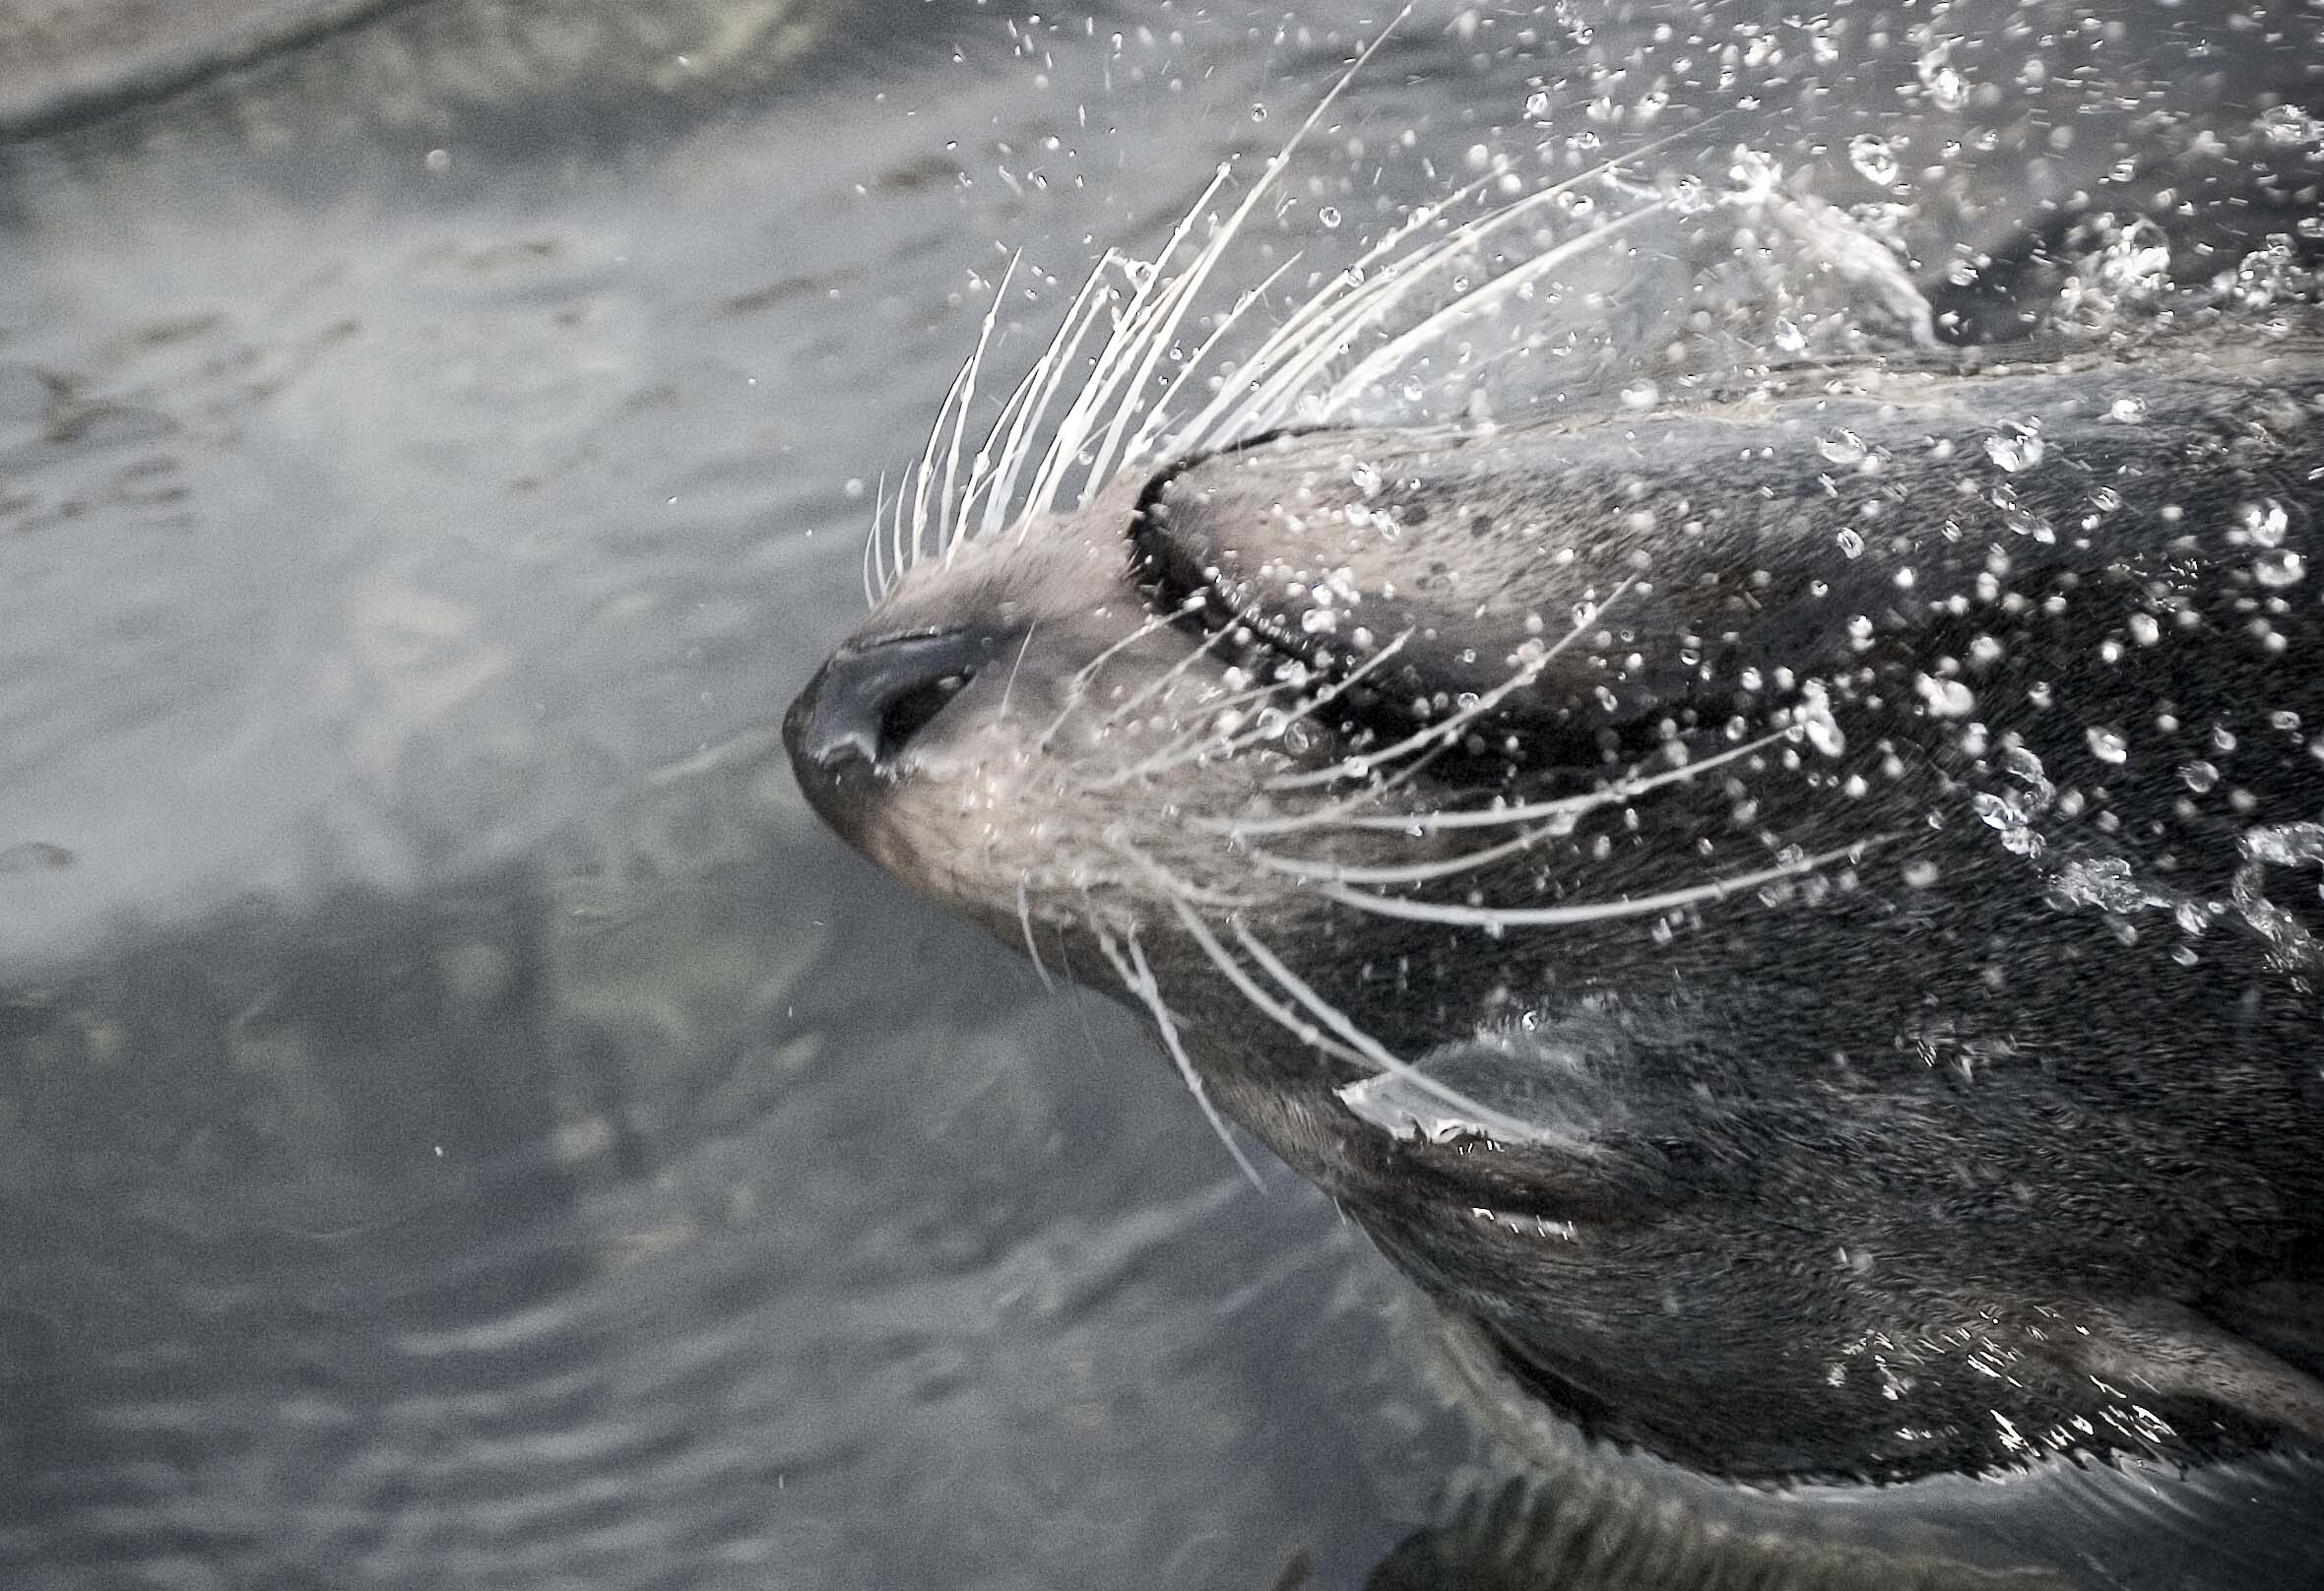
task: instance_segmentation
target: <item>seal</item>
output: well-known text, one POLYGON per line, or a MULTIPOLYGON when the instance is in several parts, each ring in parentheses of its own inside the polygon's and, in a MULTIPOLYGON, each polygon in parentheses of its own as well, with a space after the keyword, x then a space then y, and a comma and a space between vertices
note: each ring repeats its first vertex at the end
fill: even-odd
MULTIPOLYGON (((1894 1482, 2092 1455, 2200 1462, 2324 1438, 2324 1079, 2316 1064, 2324 831, 2324 326, 2288 243, 2264 297, 2245 290, 2259 267, 2132 306, 2090 298, 2009 347, 1943 349, 1885 252, 1827 235, 1822 253, 1897 329, 1878 345, 1719 371, 1679 389, 1575 392, 1554 416, 1502 425, 1343 423, 1341 414, 1460 315, 1495 308, 1669 199, 1667 190, 1421 310, 1414 284, 1479 253, 1482 222, 1414 235, 1397 273, 1350 273, 1293 316, 1214 392, 1151 377, 1223 244, 1089 288, 963 473, 972 358, 870 565, 878 605, 789 709, 784 732, 805 793, 842 837, 904 881, 1069 970, 1111 969, 1200 1099, 1332 1195, 1492 1357, 1506 1385, 1602 1435, 1722 1478, 1894 1482), (1035 442, 1089 324, 1114 324, 1045 451, 1035 442)), ((1763 185, 1750 203, 1812 241, 1833 216, 1763 185)))

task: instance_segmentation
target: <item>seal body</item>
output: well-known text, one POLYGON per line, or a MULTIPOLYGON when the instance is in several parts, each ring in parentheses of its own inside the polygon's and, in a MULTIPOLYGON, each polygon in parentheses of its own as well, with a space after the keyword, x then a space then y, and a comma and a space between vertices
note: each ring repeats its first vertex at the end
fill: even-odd
POLYGON ((1512 1383, 1593 1431, 1717 1475, 1763 1482, 1996 1471, 2069 1453, 2201 1459, 2324 1436, 2324 1079, 2317 1068, 2319 868, 2324 865, 2324 320, 2294 304, 2254 325, 2202 314, 2133 336, 1761 369, 1668 402, 1578 404, 1556 420, 1504 428, 1296 428, 1121 473, 1090 499, 915 561, 791 710, 786 731, 805 790, 843 836, 912 884, 1073 969, 1111 966, 1202 1096, 1342 1202, 1405 1270, 1499 1353, 1512 1383))

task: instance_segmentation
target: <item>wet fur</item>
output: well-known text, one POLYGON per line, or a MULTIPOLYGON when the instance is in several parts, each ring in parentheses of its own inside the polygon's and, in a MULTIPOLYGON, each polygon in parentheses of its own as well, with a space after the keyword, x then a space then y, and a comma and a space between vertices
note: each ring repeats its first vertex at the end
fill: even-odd
POLYGON ((1086 292, 975 459, 961 464, 973 359, 867 567, 880 605, 791 712, 791 743, 808 796, 851 842, 943 903, 1082 973, 1111 966, 1200 1097, 1335 1196, 1421 1285, 1499 1347, 1516 1384, 1589 1430, 1721 1476, 1763 1481, 1991 1472, 2070 1453, 2203 1459, 2324 1436, 2324 1087, 2316 1071, 2315 859, 2324 856, 2324 318, 2295 302, 2256 317, 2190 300, 2184 315, 1980 353, 1895 347, 1879 357, 1745 370, 1667 402, 1583 405, 1552 421, 1475 429, 1277 428, 1304 386, 1335 406, 1375 375, 1309 368, 1300 339, 1355 338, 1453 252, 1424 245, 1401 286, 1322 294, 1205 408, 1171 430, 1137 394, 1223 240, 1176 279, 1142 278, 1044 454, 1032 440, 1106 294, 1086 292), (824 755, 820 726, 913 645, 946 649, 945 696, 854 762, 824 755), (1402 1104, 1359 1104, 1384 1074, 1402 1104))
MULTIPOLYGON (((2312 965, 2230 911, 2187 937, 2163 905, 2060 903, 2060 869, 2127 866, 2137 890, 2228 902, 2253 829, 2324 816, 2317 587, 2256 585, 2256 557, 2317 554, 2313 473, 2324 468, 2324 366, 2313 326, 2261 351, 2193 334, 2129 357, 1888 376, 1810 372, 1728 406, 1483 435, 1296 435, 1158 475, 1135 512, 1032 531, 902 590, 859 645, 933 622, 990 627, 1020 660, 1005 720, 978 678, 913 748, 860 832, 891 867, 1008 930, 1020 885, 1034 922, 1143 940, 1171 1018, 1210 1096, 1347 1206, 1424 1286, 1494 1332, 1536 1391, 1589 1428, 1718 1473, 1759 1479, 1993 1469, 2061 1450, 2203 1455, 2324 1429, 2312 1339, 2294 1331, 2284 1358, 2222 1326, 2289 1288, 2272 1318, 2311 1316, 2324 1192, 2312 965), (1782 728, 1798 699, 1772 671, 1824 680, 1845 748, 1829 757, 1796 743, 1616 802, 1475 875, 1376 895, 1517 908, 1629 900, 1836 850, 1851 858, 1684 911, 1527 930, 1402 921, 1323 897, 1333 866, 1443 854, 1443 841, 1329 821, 1291 840, 1241 838, 1214 820, 1282 812, 1266 778, 1406 731, 1403 691, 1473 690, 1507 674, 1523 616, 1615 592, 1603 570, 1644 584, 1514 701, 1422 777, 1358 804, 1418 814, 1562 791, 1782 728), (1375 635, 1410 635, 1372 704, 1322 709, 1304 757, 1267 745, 1121 780, 1122 760, 1149 746, 1060 687, 1156 605, 1178 609, 1161 541, 1191 570, 1266 557, 1310 578, 1328 561, 1374 589, 1402 577, 1375 635), (1573 1082, 1541 1091, 1558 1144, 1401 1138, 1347 1111, 1335 1091, 1367 1070, 1254 1016, 1186 918, 1269 945, 1321 998, 1406 1060, 1501 1034, 1511 1067, 1573 1082), (2030 752, 2051 786, 2038 858, 2012 852, 1975 802, 2034 790, 2010 763, 2030 752), (1407 521, 1392 541, 1348 527, 1348 458, 1424 483, 1385 497, 1407 521), (1891 463, 1827 492, 1817 440, 1844 426, 1891 463), (2013 477, 1985 459, 1982 439, 2039 421, 2046 463, 2013 477), (2281 548, 2239 541, 2240 515, 2271 501, 2288 516, 2281 548), (1993 484, 2054 527, 2047 544, 2004 528, 1993 484), (1833 541, 1871 496, 1890 507, 1853 560, 1833 541), (1088 738, 1028 745, 1022 726, 1060 714, 1088 738), (2117 766, 2092 751, 2091 726, 2120 726, 2134 750, 2117 766), (1312 539, 1268 516, 1309 489, 1312 539), (1252 853, 1304 859, 1304 878, 1252 872, 1252 853), (1939 713, 1930 682, 1962 684, 1976 706, 1939 713), (2110 481, 2125 501, 2091 524, 2090 486, 2110 481), (2179 770, 2208 760, 2221 776, 2200 798, 2179 770), (2113 398, 2136 394, 2144 422, 2112 419, 2113 398)), ((1181 670, 1160 728, 1184 731, 1222 668, 1185 668, 1198 615, 1115 653, 1098 675, 1115 695, 1181 670)), ((1270 627, 1233 577, 1213 577, 1210 625, 1270 627)), ((2313 880, 2283 871, 2265 880, 2294 900, 2313 880)))

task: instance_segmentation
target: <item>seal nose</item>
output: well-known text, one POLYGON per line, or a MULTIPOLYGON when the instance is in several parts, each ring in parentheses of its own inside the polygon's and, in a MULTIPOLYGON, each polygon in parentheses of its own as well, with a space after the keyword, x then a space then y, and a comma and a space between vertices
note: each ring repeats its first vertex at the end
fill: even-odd
POLYGON ((797 770, 838 779, 853 773, 890 773, 905 747, 996 653, 1000 639, 986 630, 956 629, 881 640, 869 645, 843 644, 817 672, 784 717, 784 739, 797 770))

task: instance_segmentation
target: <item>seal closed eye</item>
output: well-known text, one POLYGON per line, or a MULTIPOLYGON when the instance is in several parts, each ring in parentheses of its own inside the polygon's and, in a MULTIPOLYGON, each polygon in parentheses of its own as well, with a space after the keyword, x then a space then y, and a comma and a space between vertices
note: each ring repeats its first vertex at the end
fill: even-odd
MULTIPOLYGON (((2286 302, 2261 340, 2226 316, 2192 313, 2125 339, 1762 368, 1656 406, 1579 402, 1554 420, 1490 427, 1268 426, 1297 407, 1266 361, 1175 430, 1078 404, 1044 461, 1010 429, 914 556, 899 526, 879 606, 843 658, 923 633, 1005 637, 1013 667, 978 668, 863 783, 813 685, 787 727, 807 794, 868 855, 999 932, 1113 968, 1197 1094, 1333 1195, 1500 1365, 1496 1395, 1540 1401, 1600 1433, 1725 1478, 1904 1480, 2093 1453, 2198 1461, 2324 1437, 2324 1175, 2313 890, 2324 848, 2324 623, 2311 576, 2324 469, 2324 319, 2286 302)), ((1180 311, 1141 286, 1096 369, 1130 368, 1180 311)), ((1055 372, 1038 367, 1017 403, 1036 409, 1055 372)))

